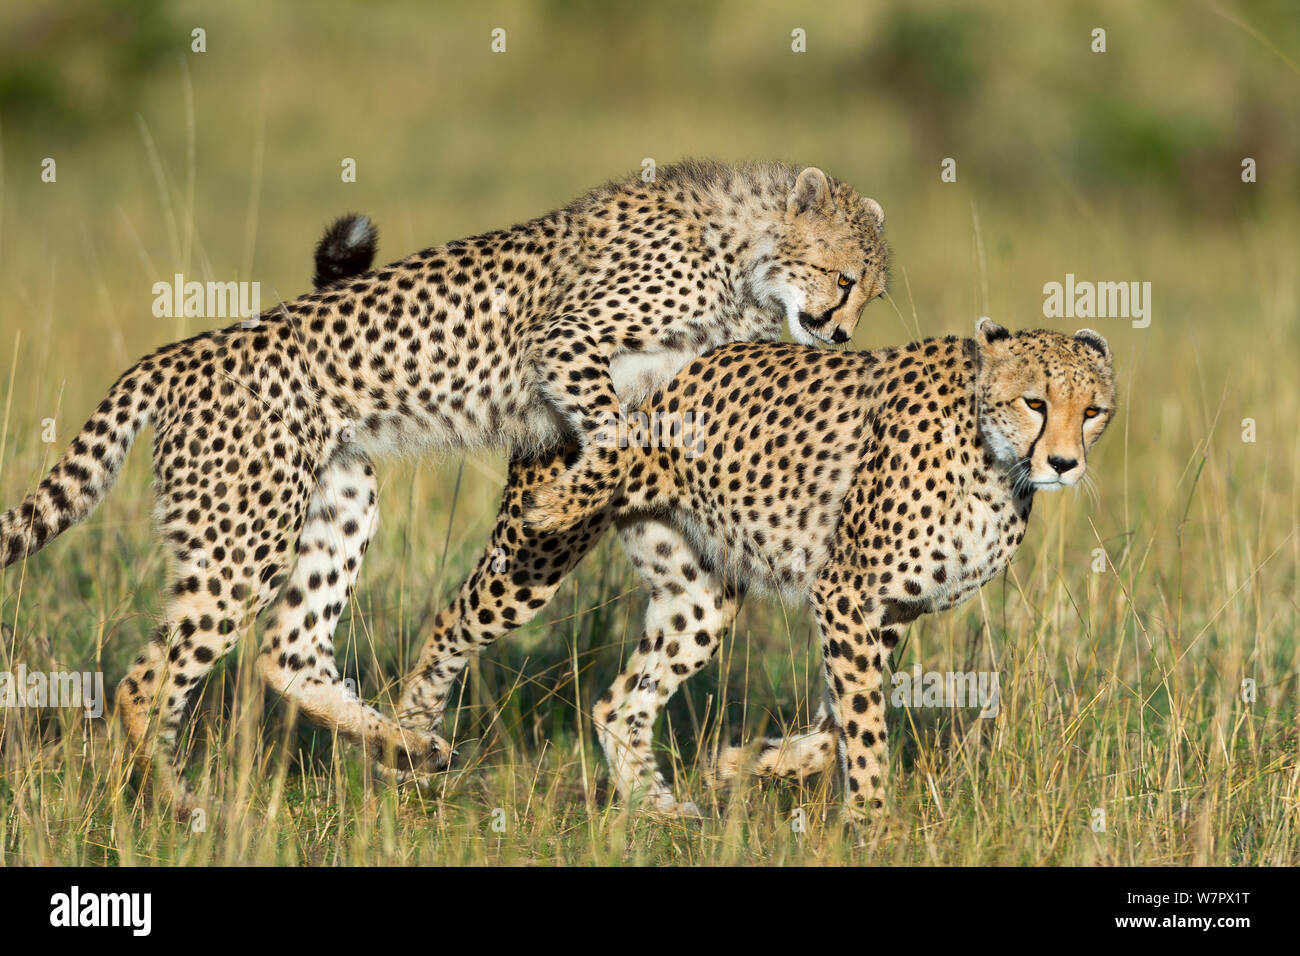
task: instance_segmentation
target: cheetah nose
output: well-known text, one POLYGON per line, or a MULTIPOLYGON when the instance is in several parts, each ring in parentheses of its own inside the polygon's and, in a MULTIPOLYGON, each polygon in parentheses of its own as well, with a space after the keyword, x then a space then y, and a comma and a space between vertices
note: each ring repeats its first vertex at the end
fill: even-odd
POLYGON ((1059 456, 1048 456, 1048 464, 1059 474, 1063 474, 1074 468, 1077 464, 1077 458, 1066 459, 1059 456))
POLYGON ((837 328, 832 335, 830 341, 834 344, 841 344, 848 341, 850 337, 849 333, 841 328, 837 328))

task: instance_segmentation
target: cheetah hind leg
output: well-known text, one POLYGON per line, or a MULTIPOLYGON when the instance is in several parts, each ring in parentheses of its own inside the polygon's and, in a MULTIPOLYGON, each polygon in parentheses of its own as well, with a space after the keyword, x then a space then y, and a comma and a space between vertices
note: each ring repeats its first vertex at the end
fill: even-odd
POLYGON ((300 533, 296 564, 275 600, 267 610, 258 668, 267 685, 314 722, 336 731, 388 765, 384 775, 446 769, 453 754, 450 746, 434 733, 400 726, 396 721, 362 702, 341 678, 333 650, 334 630, 354 584, 377 520, 377 481, 369 458, 357 452, 340 449, 321 470, 300 533))
POLYGON ((739 596, 700 561, 686 536, 669 521, 646 518, 619 522, 619 535, 624 550, 651 596, 645 611, 643 636, 631 653, 627 666, 593 705, 592 720, 617 791, 628 807, 660 817, 697 818, 703 816, 695 803, 677 800, 655 761, 653 734, 658 715, 681 684, 704 668, 718 651, 720 635, 735 615, 739 596))
MULTIPOLYGON (((260 607, 270 600, 279 565, 274 558, 248 568, 213 567, 199 550, 174 542, 172 559, 177 578, 165 615, 166 623, 156 629, 147 645, 118 686, 115 703, 125 732, 128 754, 156 799, 170 803, 178 819, 185 821, 201 804, 179 771, 175 743, 192 695, 213 667, 240 639, 260 607), (228 578, 220 574, 222 570, 232 572, 228 578), (238 595, 238 605, 228 599, 238 595), (206 576, 208 587, 199 583, 206 576)), ((167 540, 175 542, 177 537, 170 533, 167 540)))

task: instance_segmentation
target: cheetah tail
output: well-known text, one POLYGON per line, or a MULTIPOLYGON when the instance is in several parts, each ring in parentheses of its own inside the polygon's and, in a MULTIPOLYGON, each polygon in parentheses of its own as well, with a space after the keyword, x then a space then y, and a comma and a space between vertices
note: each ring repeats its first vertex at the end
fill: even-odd
POLYGON ((315 249, 315 275, 313 280, 314 288, 319 291, 369 270, 374 259, 378 235, 377 229, 365 215, 351 213, 336 220, 326 231, 315 249))
POLYGON ((0 515, 0 569, 33 554, 92 511, 113 484, 138 432, 153 420, 157 405, 156 392, 150 379, 151 361, 146 358, 120 377, 50 472, 20 505, 0 515))

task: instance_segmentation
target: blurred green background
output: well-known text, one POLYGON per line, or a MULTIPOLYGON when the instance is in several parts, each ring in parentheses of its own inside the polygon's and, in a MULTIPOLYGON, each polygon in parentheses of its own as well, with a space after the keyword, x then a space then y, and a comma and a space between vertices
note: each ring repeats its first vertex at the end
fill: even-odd
MULTIPOLYGON (((152 283, 172 277, 261 281, 264 298, 291 298, 309 288, 311 247, 332 216, 357 209, 379 223, 381 261, 541 214, 604 180, 689 156, 816 163, 883 204, 894 261, 889 300, 869 307, 853 343, 859 349, 970 329, 983 313, 1011 327, 1098 328, 1115 352, 1122 410, 1089 463, 1102 497, 1040 496, 1030 534, 994 601, 1006 688, 1044 663, 1065 694, 1028 712, 1068 723, 1061 759, 1068 766, 1080 701, 1096 700, 1120 751, 1173 755, 1161 788, 1214 762, 1231 709, 1188 712, 1182 688, 1230 703, 1243 674, 1258 678, 1274 731, 1296 723, 1300 390, 1300 16, 1294 2, 827 3, 550 0, 536 2, 310 4, 8 0, 0 9, 0 437, 0 498, 12 505, 49 465, 119 373, 151 348, 221 322, 152 317, 152 283), (1044 319, 1043 286, 1070 273, 1083 280, 1151 282, 1152 325, 1137 330, 1125 319, 1044 319), (1155 711, 1179 714, 1166 739, 1122 735, 1155 711), (1118 574, 1091 571, 1099 543, 1118 574), (40 181, 44 158, 56 159, 57 183, 40 181), (356 159, 357 182, 341 181, 341 160, 356 159), (1258 182, 1242 183, 1243 158, 1256 160, 1258 182), (956 160, 957 182, 941 182, 943 159, 956 160), (193 29, 205 30, 206 53, 191 52, 193 29), (493 29, 505 29, 506 52, 491 52, 493 29), (1106 53, 1092 52, 1094 28, 1106 30, 1106 53), (793 30, 806 31, 806 53, 792 52, 793 30), (46 418, 56 422, 56 442, 41 441, 46 418), (1248 417, 1258 440, 1241 440, 1248 417)), ((383 465, 383 527, 339 636, 365 696, 383 699, 414 652, 421 625, 481 553, 505 472, 502 455, 383 465)), ((65 660, 102 659, 113 681, 157 614, 161 561, 149 534, 148 452, 134 454, 114 496, 81 528, 28 564, 21 593, 6 583, 3 620, 46 636, 65 660)), ((562 591, 543 626, 494 651, 469 700, 500 705, 514 668, 531 672, 501 745, 533 745, 574 725, 571 659, 584 662, 579 698, 588 702, 618 669, 618 645, 636 636, 636 602, 612 600, 636 585, 621 560, 593 562, 562 591)), ((755 601, 743 611, 744 683, 724 668, 673 704, 679 727, 707 710, 708 680, 730 685, 723 738, 764 726, 764 714, 791 720, 817 697, 806 621, 755 601)), ((916 624, 903 664, 989 666, 978 623, 992 612, 982 604, 916 624)), ((1142 844, 1179 859, 1186 833, 1168 820, 1142 844)), ((1259 766, 1294 774, 1294 740, 1258 753, 1259 766)), ((1294 781, 1288 798, 1261 796, 1255 816, 1295 806, 1294 781)), ((1114 755, 1081 764, 1086 780, 1110 773, 1114 755)), ((1060 818, 1046 813, 1023 829, 1050 835, 1060 818)), ((1216 861, 1217 824, 1196 851, 1216 861)), ((1132 805, 1126 777, 1108 799, 1132 805)))

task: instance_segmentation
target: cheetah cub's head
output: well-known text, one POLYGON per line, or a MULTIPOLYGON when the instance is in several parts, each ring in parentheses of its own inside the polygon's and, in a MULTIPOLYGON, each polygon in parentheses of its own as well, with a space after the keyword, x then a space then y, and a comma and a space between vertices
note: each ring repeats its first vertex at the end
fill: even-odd
POLYGON ((855 331, 860 313, 869 302, 885 292, 887 254, 883 239, 884 214, 879 204, 840 182, 831 180, 816 166, 802 169, 789 193, 774 259, 768 263, 759 282, 760 296, 784 309, 792 338, 805 345, 846 343, 855 331))
POLYGON ((1116 401, 1110 349, 1104 337, 1087 328, 1071 336, 1048 330, 1021 331, 1014 335, 985 317, 975 325, 979 364, 977 381, 980 433, 997 461, 1012 470, 1018 491, 1053 490, 1076 484, 1085 474, 1087 453, 1105 429, 1114 412, 1116 401))

